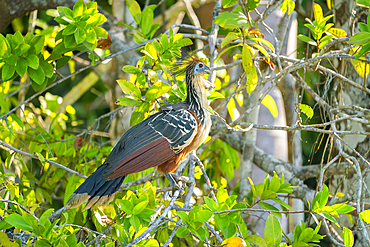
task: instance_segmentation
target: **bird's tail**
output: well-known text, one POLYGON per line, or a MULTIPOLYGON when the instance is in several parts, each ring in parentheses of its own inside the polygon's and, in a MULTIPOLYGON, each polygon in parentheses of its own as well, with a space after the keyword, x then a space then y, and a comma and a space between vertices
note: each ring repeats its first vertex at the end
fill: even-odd
POLYGON ((104 205, 110 203, 114 199, 115 195, 126 176, 121 177, 111 180, 105 180, 103 176, 104 171, 107 165, 103 164, 91 175, 87 178, 71 196, 68 201, 65 207, 72 208, 77 207, 86 202, 87 203, 83 210, 86 210, 90 208, 95 206, 104 205))

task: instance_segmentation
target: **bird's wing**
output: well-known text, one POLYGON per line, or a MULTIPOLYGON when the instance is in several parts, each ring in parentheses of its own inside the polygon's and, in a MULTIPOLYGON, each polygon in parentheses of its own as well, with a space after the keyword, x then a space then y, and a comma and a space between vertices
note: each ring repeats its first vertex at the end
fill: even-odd
POLYGON ((185 147, 193 140, 197 130, 197 122, 195 118, 189 111, 183 110, 171 110, 159 112, 153 115, 144 121, 127 131, 116 144, 111 153, 104 163, 108 165, 103 174, 105 179, 109 180, 148 169, 160 165, 173 158, 185 147))
POLYGON ((177 154, 179 153, 187 146, 192 142, 197 132, 198 128, 198 124, 196 118, 188 110, 184 109, 177 110, 172 110, 164 111, 148 123, 154 130, 165 138, 169 143, 172 150, 177 154))

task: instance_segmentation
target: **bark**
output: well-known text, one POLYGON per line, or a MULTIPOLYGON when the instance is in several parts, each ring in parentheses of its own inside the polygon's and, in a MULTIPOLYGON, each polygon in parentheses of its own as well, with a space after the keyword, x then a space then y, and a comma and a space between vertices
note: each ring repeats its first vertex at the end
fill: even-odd
POLYGON ((41 10, 54 9, 58 6, 64 6, 72 8, 76 0, 0 0, 0 8, 2 13, 0 16, 0 31, 1 31, 10 24, 13 19, 24 16, 29 12, 36 10, 41 10))

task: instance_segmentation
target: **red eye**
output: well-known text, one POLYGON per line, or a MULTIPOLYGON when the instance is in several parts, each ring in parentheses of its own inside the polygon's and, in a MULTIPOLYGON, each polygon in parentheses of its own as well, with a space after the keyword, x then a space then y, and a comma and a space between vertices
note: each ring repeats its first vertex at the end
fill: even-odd
POLYGON ((203 66, 203 64, 199 64, 199 67, 202 68, 203 66))

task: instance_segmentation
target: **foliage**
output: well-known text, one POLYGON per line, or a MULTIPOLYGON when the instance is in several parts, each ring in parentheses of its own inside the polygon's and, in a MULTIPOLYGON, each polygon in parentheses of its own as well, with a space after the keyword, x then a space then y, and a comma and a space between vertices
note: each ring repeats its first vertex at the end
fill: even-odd
MULTIPOLYGON (((56 221, 49 217, 53 211, 63 206, 76 188, 105 160, 112 148, 111 138, 97 137, 102 119, 109 118, 104 124, 109 125, 119 110, 134 107, 130 119, 130 126, 137 124, 156 111, 164 104, 183 101, 187 95, 183 75, 173 76, 170 70, 182 56, 181 50, 193 44, 192 39, 170 27, 167 33, 158 33, 160 27, 154 17, 158 5, 149 5, 144 8, 135 0, 126 1, 128 9, 133 18, 133 24, 117 23, 129 31, 140 55, 137 63, 123 66, 124 78, 118 79, 117 83, 123 94, 113 101, 120 107, 98 118, 88 128, 81 118, 81 107, 69 105, 60 110, 63 100, 60 92, 50 89, 90 67, 105 62, 110 51, 101 51, 99 42, 110 40, 108 33, 102 26, 108 19, 98 11, 96 2, 85 2, 78 0, 72 9, 61 7, 52 13, 57 24, 24 35, 18 31, 5 35, 0 34, 0 68, 2 81, 0 85, 0 142, 2 163, 0 167, 0 245, 9 246, 90 246, 99 241, 99 245, 166 246, 171 242, 175 246, 200 246, 207 244, 229 246, 260 246, 264 247, 287 246, 317 246, 325 236, 318 230, 331 222, 342 230, 343 243, 348 247, 354 245, 354 234, 365 227, 354 229, 344 226, 339 218, 345 216, 352 220, 355 208, 345 201, 333 204, 330 198, 336 198, 325 184, 319 184, 322 188, 307 203, 307 210, 302 211, 314 219, 315 227, 306 222, 296 225, 291 237, 282 229, 279 219, 290 214, 303 213, 293 211, 283 198, 292 195, 304 185, 292 178, 290 171, 273 164, 276 160, 270 159, 275 171, 269 170, 262 184, 254 184, 253 179, 249 178, 251 192, 244 198, 239 198, 240 180, 232 187, 230 180, 237 180, 243 149, 226 139, 208 139, 199 156, 201 161, 193 162, 184 174, 189 177, 189 183, 169 193, 170 188, 160 179, 151 180, 154 169, 127 176, 123 189, 118 192, 114 201, 109 206, 83 212, 81 208, 66 210, 56 221), (247 227, 246 218, 255 216, 255 212, 268 213, 259 217, 264 221, 264 238, 252 233, 254 229, 247 227), (71 58, 84 53, 90 60, 89 65, 75 73, 75 61, 71 58), (20 94, 29 81, 33 89, 30 96, 24 103, 20 94), (68 63, 70 71, 69 76, 61 76, 60 72, 68 63), (143 182, 134 184, 130 183, 139 180, 143 182)), ((298 64, 305 60, 298 61, 293 72, 290 60, 278 61, 276 47, 266 40, 249 14, 261 4, 259 0, 238 1, 234 0, 223 0, 222 8, 235 8, 220 13, 213 21, 225 33, 220 46, 223 50, 212 58, 217 66, 224 66, 223 55, 232 56, 234 63, 240 63, 246 77, 246 81, 231 82, 227 69, 217 70, 216 91, 207 91, 209 101, 222 106, 228 114, 225 118, 219 117, 225 124, 228 117, 234 122, 225 131, 245 131, 239 108, 261 81, 275 83, 285 75, 309 67, 298 64), (262 73, 256 63, 261 60, 273 69, 275 64, 282 62, 281 71, 274 77, 259 78, 262 73), (245 88, 248 94, 241 94, 245 88)), ((325 55, 324 47, 333 41, 348 36, 343 30, 333 27, 333 23, 327 23, 334 15, 324 17, 322 7, 314 2, 314 21, 306 19, 313 38, 299 34, 298 39, 315 46, 316 52, 312 59, 325 55)), ((368 78, 369 65, 364 62, 370 41, 368 24, 359 23, 361 32, 352 36, 348 43, 353 45, 350 56, 353 65, 362 78, 368 78)), ((278 114, 276 103, 270 95, 261 95, 260 103, 266 106, 275 118, 278 114)), ((310 120, 315 117, 313 104, 297 103, 296 108, 310 120)), ((296 8, 293 0, 283 0, 280 6, 281 11, 289 15, 296 8)), ((356 220, 370 225, 370 210, 362 210, 356 220)), ((357 4, 369 7, 368 2, 357 0, 357 4)), ((198 56, 208 62, 200 51, 198 56)), ((118 53, 109 55, 109 59, 116 57, 118 53)), ((208 109, 217 115, 217 109, 208 109)), ((302 128, 301 119, 297 125, 302 128)), ((348 160, 341 150, 344 159, 348 160)))
POLYGON ((322 9, 319 4, 313 2, 314 16, 314 21, 309 20, 311 19, 306 18, 307 24, 304 25, 311 30, 312 35, 315 40, 312 39, 304 35, 300 34, 298 35, 298 39, 308 43, 308 44, 313 45, 317 47, 317 53, 323 48, 335 38, 342 38, 347 36, 346 32, 341 29, 331 27, 335 24, 331 23, 326 24, 328 20, 334 16, 330 15, 323 18, 323 13, 322 9))

